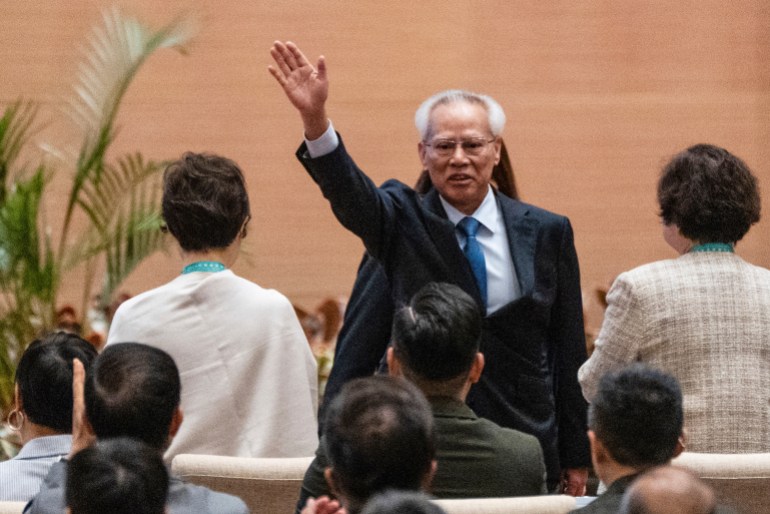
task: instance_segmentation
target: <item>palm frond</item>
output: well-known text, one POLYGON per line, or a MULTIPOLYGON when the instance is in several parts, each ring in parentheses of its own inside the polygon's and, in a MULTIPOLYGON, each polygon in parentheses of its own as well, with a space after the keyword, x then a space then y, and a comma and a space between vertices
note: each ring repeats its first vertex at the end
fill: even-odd
POLYGON ((72 118, 83 131, 84 137, 77 159, 75 176, 65 213, 60 250, 65 245, 73 212, 78 202, 82 190, 88 182, 99 182, 104 169, 104 158, 106 151, 114 136, 115 130, 114 123, 120 103, 131 81, 144 61, 157 49, 181 45, 188 41, 194 31, 194 24, 190 18, 180 18, 157 30, 153 30, 133 17, 125 16, 117 8, 103 12, 103 25, 93 30, 85 57, 79 68, 79 76, 74 95, 69 102, 69 112, 72 118))
POLYGON ((21 150, 27 142, 32 132, 32 128, 38 109, 35 104, 18 100, 8 106, 0 119, 0 203, 5 199, 9 179, 13 176, 12 169, 21 150))
POLYGON ((105 166, 101 179, 98 183, 89 183, 84 189, 78 204, 91 220, 90 228, 67 254, 66 270, 100 255, 106 255, 106 274, 103 294, 105 299, 137 265, 140 261, 160 248, 162 244, 160 205, 161 183, 159 171, 164 164, 144 160, 140 154, 132 154, 119 159, 116 166, 105 166))

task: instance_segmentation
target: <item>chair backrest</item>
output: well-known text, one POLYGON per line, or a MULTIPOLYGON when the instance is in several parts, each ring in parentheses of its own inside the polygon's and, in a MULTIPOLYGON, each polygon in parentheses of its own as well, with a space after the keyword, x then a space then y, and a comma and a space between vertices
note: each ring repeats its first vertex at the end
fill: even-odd
POLYGON ((576 501, 574 497, 563 495, 545 495, 543 496, 465 499, 438 499, 433 501, 443 508, 447 514, 565 514, 576 508, 576 501))
POLYGON ((172 464, 172 472, 187 482, 207 487, 211 489, 240 497, 247 505, 251 512, 259 512, 265 514, 286 514, 294 511, 304 475, 314 457, 292 458, 245 458, 202 455, 181 454, 174 457, 172 464))
POLYGON ((0 514, 21 514, 27 502, 4 501, 0 501, 0 514))
POLYGON ((720 504, 736 509, 740 513, 750 514, 759 513, 764 514, 770 511, 770 453, 746 454, 711 454, 684 452, 677 458, 673 460, 672 464, 688 468, 713 488, 720 504))

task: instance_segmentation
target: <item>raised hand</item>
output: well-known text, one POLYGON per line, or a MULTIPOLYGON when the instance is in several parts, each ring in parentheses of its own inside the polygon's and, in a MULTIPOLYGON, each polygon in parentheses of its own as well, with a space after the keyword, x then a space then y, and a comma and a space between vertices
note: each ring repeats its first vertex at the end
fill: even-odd
POLYGON ((305 126, 305 134, 308 139, 315 139, 325 132, 328 125, 325 109, 325 103, 328 96, 328 82, 324 57, 319 57, 316 68, 309 62, 305 56, 294 43, 275 41, 270 51, 276 65, 271 65, 267 68, 281 86, 289 100, 299 112, 305 126))
POLYGON ((96 439, 90 424, 87 418, 84 397, 85 373, 84 366, 80 360, 74 358, 73 363, 73 409, 72 432, 72 441, 71 450, 69 456, 72 457, 81 450, 91 445, 96 439))

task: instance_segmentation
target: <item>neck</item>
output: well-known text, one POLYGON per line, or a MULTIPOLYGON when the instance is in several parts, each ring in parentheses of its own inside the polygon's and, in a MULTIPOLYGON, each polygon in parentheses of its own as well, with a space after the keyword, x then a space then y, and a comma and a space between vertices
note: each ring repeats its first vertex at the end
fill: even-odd
POLYGON ((61 435, 63 434, 51 428, 31 422, 27 416, 25 423, 20 432, 20 437, 22 446, 26 444, 33 439, 46 436, 61 435))
POLYGON ((598 468, 596 468, 596 472, 603 483, 609 486, 616 481, 621 478, 641 472, 642 470, 629 466, 622 465, 614 461, 612 462, 605 462, 598 468))
POLYGON ((188 252, 182 251, 181 255, 184 266, 203 261, 209 261, 220 262, 227 268, 231 268, 237 259, 240 247, 239 240, 225 248, 219 248, 196 252, 188 252))

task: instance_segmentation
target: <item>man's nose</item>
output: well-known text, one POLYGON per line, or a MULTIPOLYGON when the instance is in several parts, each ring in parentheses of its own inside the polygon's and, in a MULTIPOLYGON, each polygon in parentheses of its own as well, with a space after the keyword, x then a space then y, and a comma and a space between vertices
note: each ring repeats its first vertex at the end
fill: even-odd
POLYGON ((463 163, 468 161, 468 156, 463 148, 461 143, 456 143, 452 153, 451 158, 452 162, 459 162, 463 163))

